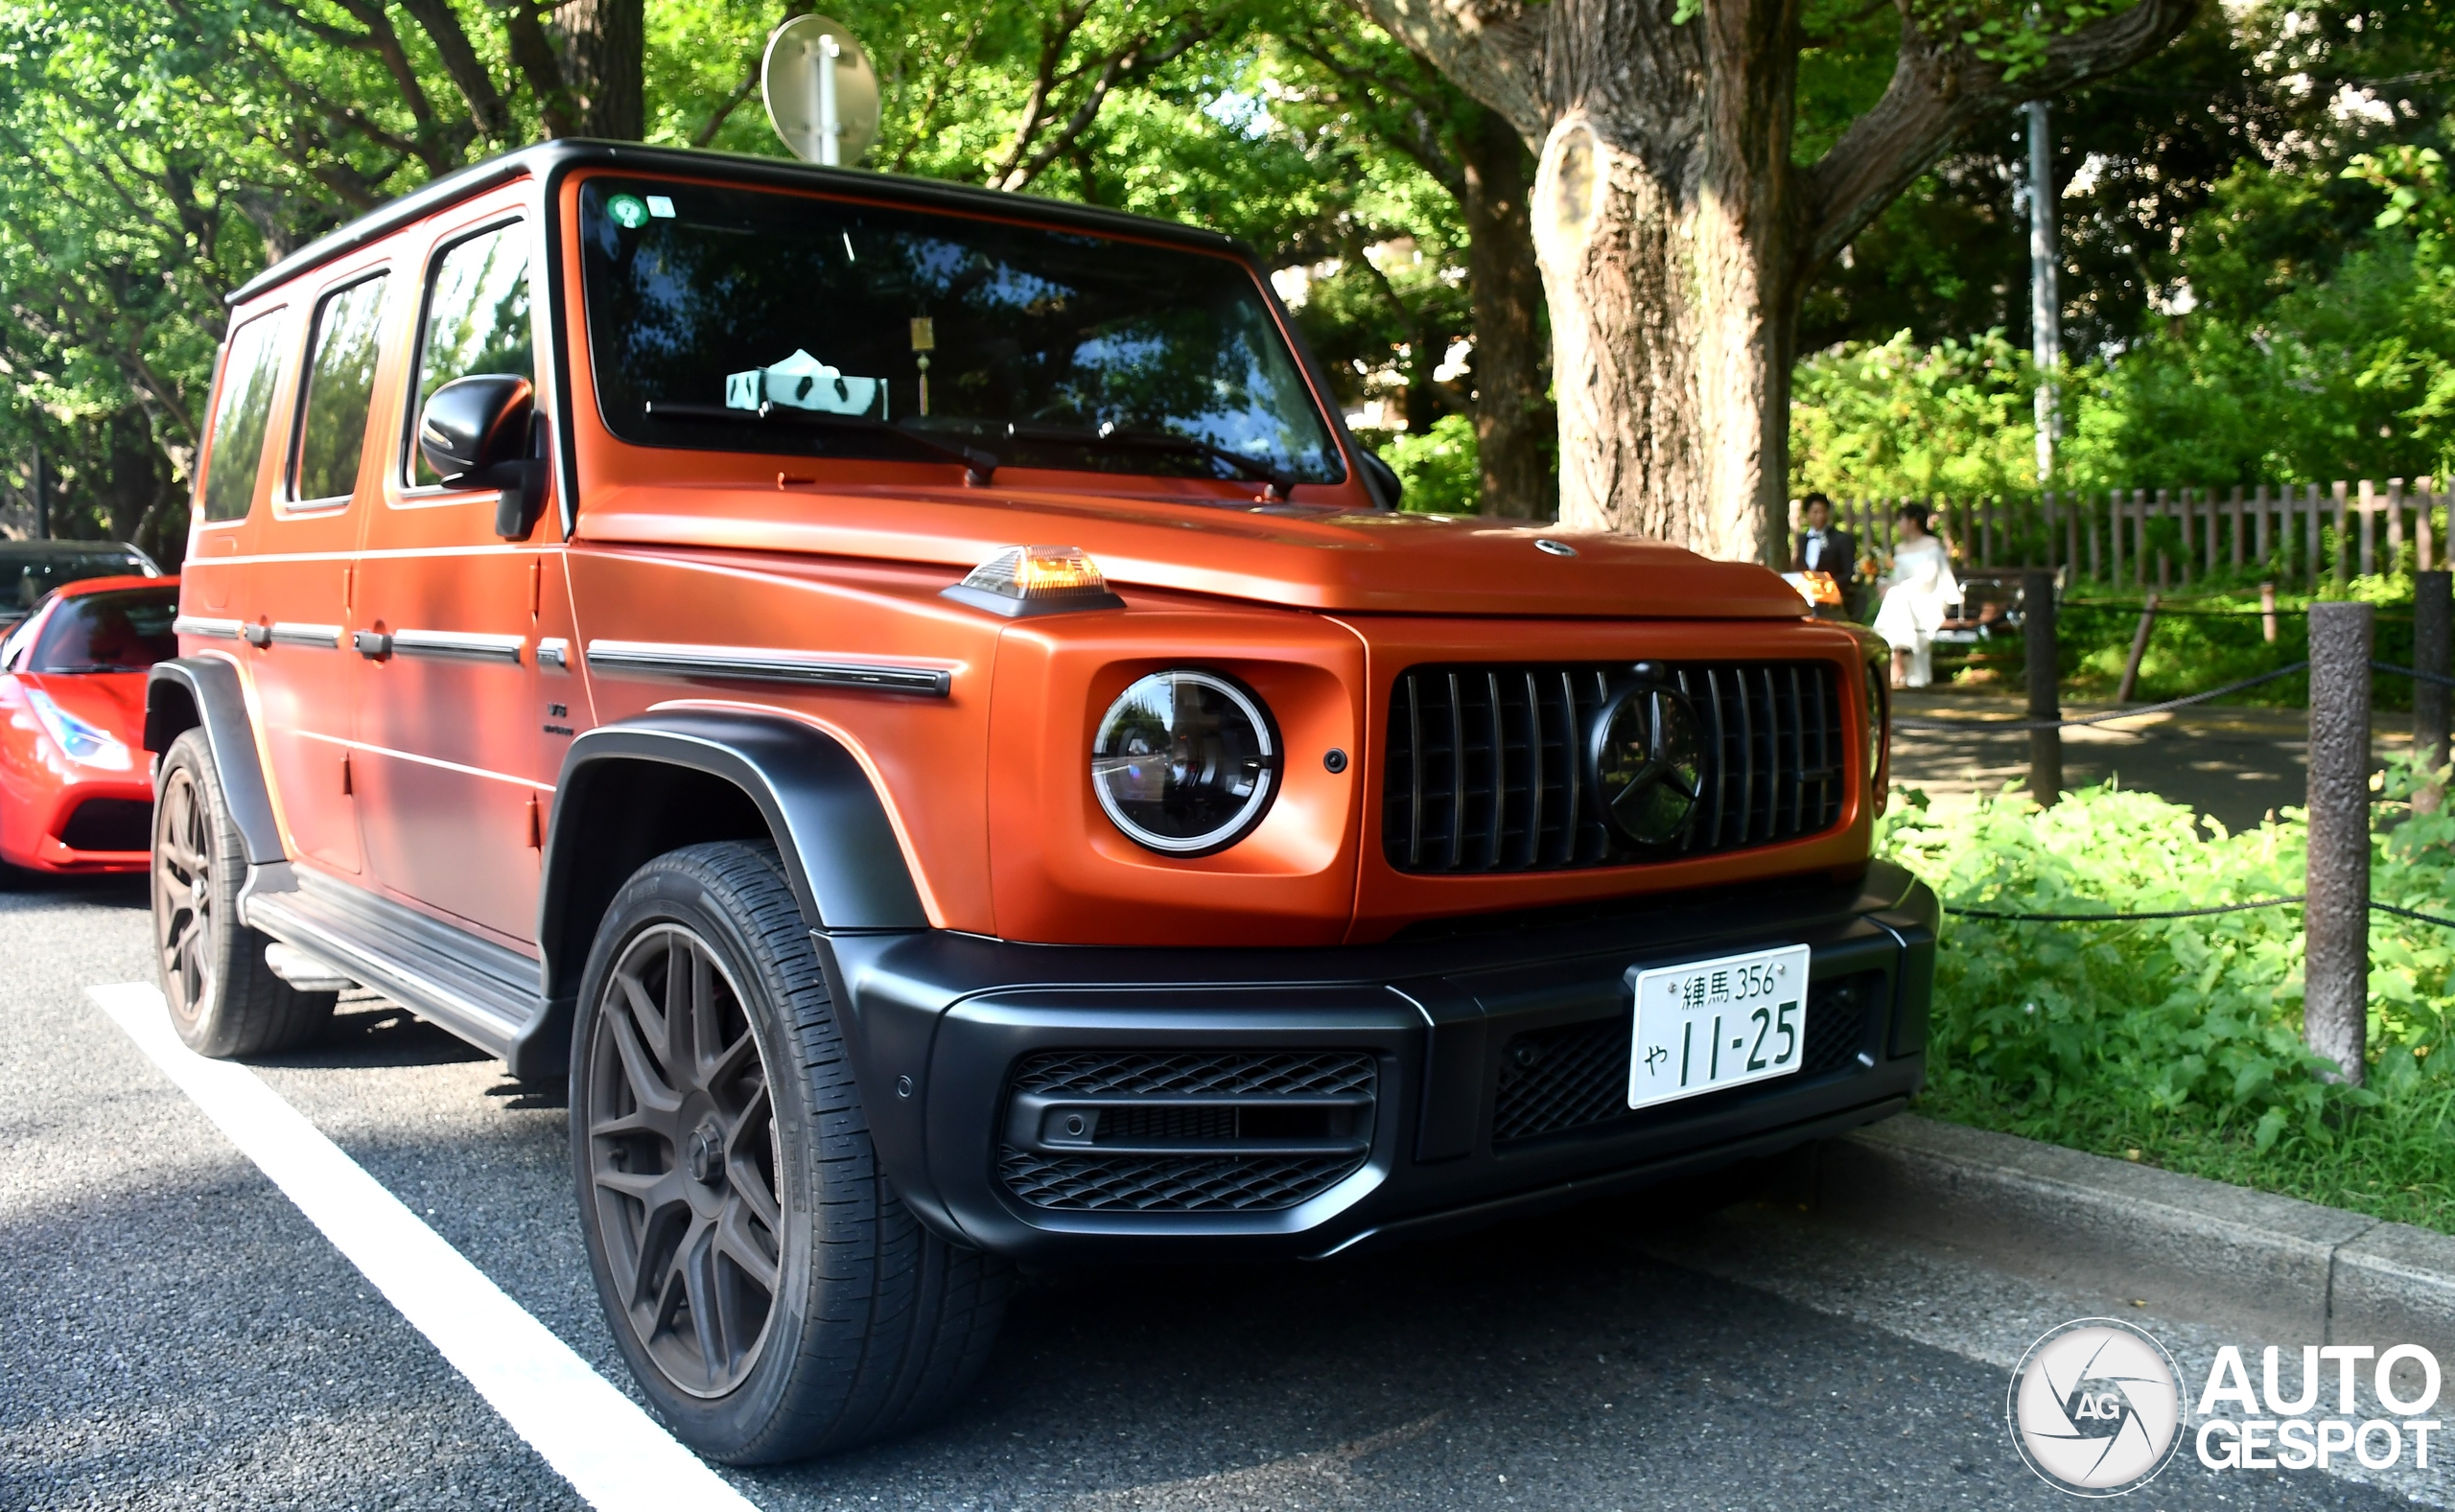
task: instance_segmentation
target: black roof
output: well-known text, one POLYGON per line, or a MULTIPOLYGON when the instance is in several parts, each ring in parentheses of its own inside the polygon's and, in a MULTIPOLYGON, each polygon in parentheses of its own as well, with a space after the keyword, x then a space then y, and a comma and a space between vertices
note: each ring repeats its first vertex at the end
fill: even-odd
POLYGON ((752 184, 845 191, 915 206, 1011 217, 1019 214, 1053 224, 1170 241, 1210 251, 1251 256, 1241 243, 1216 232, 1113 210, 928 179, 851 169, 818 167, 753 154, 652 147, 630 143, 567 138, 522 148, 452 173, 341 227, 284 258, 231 294, 228 303, 239 304, 431 214, 521 176, 536 176, 550 183, 573 167, 591 166, 710 174, 752 184))

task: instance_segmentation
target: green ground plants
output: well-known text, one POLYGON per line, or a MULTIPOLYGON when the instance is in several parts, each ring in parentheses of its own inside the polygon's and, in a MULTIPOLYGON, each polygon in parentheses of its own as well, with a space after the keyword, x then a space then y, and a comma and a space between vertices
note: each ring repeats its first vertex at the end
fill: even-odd
MULTIPOLYGON (((1931 1115, 2455 1233, 2455 930, 2373 915, 2367 1085, 2330 1083, 2302 1043, 2302 910, 2289 906, 2186 919, 2060 924, 1946 918, 1938 964, 1927 1088, 1919 1107, 1931 1115)), ((1951 902, 2009 912, 2150 912, 2299 894, 2306 831, 2299 809, 2241 834, 2151 794, 2098 787, 2070 794, 2049 810, 2012 791, 1945 817, 1906 791, 1883 821, 1881 846, 1951 902)), ((2378 792, 2373 896, 2431 913, 2455 913, 2455 816, 2412 813, 2413 767, 2391 765, 2378 792)))

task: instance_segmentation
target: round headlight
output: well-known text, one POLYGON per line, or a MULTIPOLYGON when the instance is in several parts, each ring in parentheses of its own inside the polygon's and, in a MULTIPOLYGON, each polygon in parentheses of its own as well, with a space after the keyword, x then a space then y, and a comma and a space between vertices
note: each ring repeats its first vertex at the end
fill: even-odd
POLYGON ((1148 675, 1134 683, 1108 709, 1097 731, 1091 760, 1092 784, 1103 810, 1123 833, 1145 848, 1175 855, 1195 855, 1231 845, 1257 825, 1275 794, 1280 750, 1266 709, 1256 697, 1225 676, 1198 670, 1168 670, 1148 675))
POLYGON ((1602 709, 1596 721, 1592 746, 1593 775, 1607 824, 1624 838, 1638 845, 1658 846, 1677 838, 1687 826, 1702 794, 1705 742, 1696 714, 1685 697, 1668 686, 1641 683, 1624 689, 1602 709))

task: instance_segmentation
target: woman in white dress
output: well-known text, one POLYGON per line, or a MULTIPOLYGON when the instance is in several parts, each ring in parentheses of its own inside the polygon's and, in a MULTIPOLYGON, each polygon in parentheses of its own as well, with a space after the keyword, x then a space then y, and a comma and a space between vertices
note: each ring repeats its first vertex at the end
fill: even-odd
POLYGON ((1882 600, 1873 627, 1893 648, 1893 686, 1923 687, 1931 684, 1931 640, 1943 621, 1945 608, 1958 602, 1962 593, 1951 568, 1945 544, 1929 530, 1930 510, 1925 504, 1906 503, 1896 513, 1898 529, 1892 569, 1882 580, 1882 600))

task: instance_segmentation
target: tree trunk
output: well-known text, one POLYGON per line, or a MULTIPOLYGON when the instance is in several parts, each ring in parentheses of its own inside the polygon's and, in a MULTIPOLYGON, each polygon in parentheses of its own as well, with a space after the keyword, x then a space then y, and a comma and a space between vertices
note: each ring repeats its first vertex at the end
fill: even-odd
POLYGON ((1902 41, 1887 90, 1812 168, 1791 163, 1801 0, 1351 0, 1540 150, 1531 222, 1552 323, 1563 523, 1665 538, 1715 556, 1779 563, 1787 464, 1789 382, 1800 289, 1963 130, 2017 104, 2110 74, 2152 53, 2187 25, 2202 0, 2143 0, 2069 31, 2045 34, 2015 81, 1957 25, 1929 37, 1911 0, 1897 0, 1902 41))
POLYGON ((643 60, 644 49, 643 0, 567 0, 554 11, 555 25, 562 41, 561 81, 570 100, 574 134, 620 140, 638 140, 644 135, 643 60))
POLYGON ((1539 519, 1552 515, 1556 501, 1544 444, 1545 434, 1555 423, 1546 394, 1543 341, 1537 312, 1545 295, 1531 229, 1525 146, 1515 131, 1497 112, 1485 109, 1459 131, 1464 192, 1461 199, 1469 238, 1468 278, 1472 299, 1474 422, 1479 447, 1481 513, 1506 518, 1539 519))

